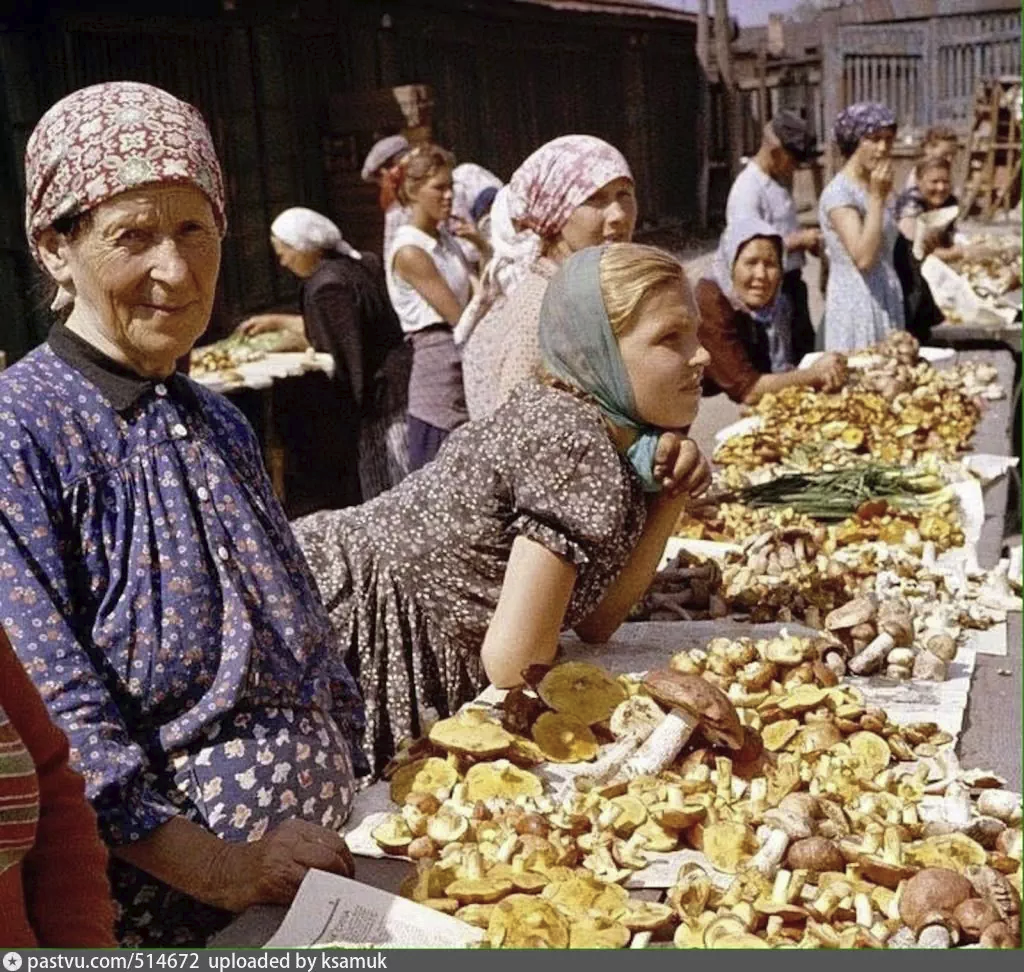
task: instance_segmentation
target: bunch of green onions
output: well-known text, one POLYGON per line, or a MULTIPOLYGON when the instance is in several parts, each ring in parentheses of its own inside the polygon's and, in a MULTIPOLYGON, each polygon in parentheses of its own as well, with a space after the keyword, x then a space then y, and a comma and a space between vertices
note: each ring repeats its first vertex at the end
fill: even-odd
POLYGON ((855 515, 865 502, 882 499, 892 506, 904 509, 918 509, 937 505, 948 500, 952 494, 935 473, 901 469, 872 462, 866 462, 837 470, 787 474, 761 484, 746 487, 736 492, 736 500, 752 508, 788 507, 799 513, 824 521, 840 521, 855 515))

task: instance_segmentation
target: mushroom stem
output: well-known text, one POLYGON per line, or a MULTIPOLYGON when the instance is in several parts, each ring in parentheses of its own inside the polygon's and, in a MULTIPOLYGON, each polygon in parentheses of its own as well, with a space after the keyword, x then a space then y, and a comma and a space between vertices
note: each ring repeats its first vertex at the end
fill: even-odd
POLYGON ((942 804, 943 810, 943 819, 959 831, 965 828, 971 823, 972 808, 969 791, 966 787, 957 782, 953 782, 946 789, 942 804))
POLYGON ((876 670, 888 654, 895 646, 895 641, 888 633, 881 633, 860 652, 850 659, 847 666, 850 672, 857 675, 866 675, 876 670))
POLYGON ((770 879, 774 878, 785 855, 789 845, 790 837, 783 829, 771 829, 758 851, 749 862, 749 867, 770 879))
POLYGON ((648 947, 653 937, 652 932, 648 931, 642 931, 634 933, 630 946, 631 949, 644 949, 648 947))
POLYGON ((938 924, 927 926, 927 927, 921 930, 917 938, 917 946, 921 948, 944 949, 952 947, 952 939, 949 931, 944 925, 938 924))
POLYGON ((870 929, 873 924, 873 909, 869 896, 862 892, 858 892, 854 897, 855 919, 857 924, 865 928, 870 929))
POLYGON ((628 778, 634 778, 641 775, 655 775, 673 763, 687 742, 699 723, 698 718, 681 709, 677 708, 671 710, 637 750, 626 762, 622 772, 628 778))

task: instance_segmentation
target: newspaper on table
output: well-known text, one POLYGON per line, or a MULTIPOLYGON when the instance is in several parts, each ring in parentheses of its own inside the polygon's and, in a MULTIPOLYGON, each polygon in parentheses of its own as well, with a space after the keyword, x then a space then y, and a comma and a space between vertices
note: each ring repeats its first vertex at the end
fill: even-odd
POLYGON ((302 883, 289 911, 275 934, 265 945, 269 948, 308 947, 391 947, 446 948, 469 947, 483 939, 484 931, 442 913, 359 882, 318 870, 310 870, 302 883))
POLYGON ((921 273, 929 285, 937 305, 948 315, 952 314, 959 322, 984 326, 1009 326, 1016 320, 1017 308, 1003 306, 989 299, 979 296, 964 277, 933 255, 929 255, 921 265, 921 273))

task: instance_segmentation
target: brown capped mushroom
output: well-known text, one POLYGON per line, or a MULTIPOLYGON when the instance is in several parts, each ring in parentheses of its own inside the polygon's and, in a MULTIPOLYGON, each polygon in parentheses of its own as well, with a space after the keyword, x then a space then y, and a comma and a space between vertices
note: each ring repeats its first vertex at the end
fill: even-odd
POLYGON ((746 737, 735 709, 726 694, 701 676, 686 675, 669 669, 651 671, 644 680, 643 687, 652 698, 670 712, 626 764, 626 774, 631 776, 646 773, 657 773, 673 762, 698 725, 709 742, 735 750, 742 748, 746 737))
POLYGON ((935 913, 942 913, 951 916, 958 906, 975 895, 970 881, 955 871, 945 868, 925 868, 910 878, 905 887, 899 903, 899 914, 904 923, 916 932, 922 928, 926 917, 935 913))
POLYGON ((979 939, 979 943, 983 948, 1008 949, 1017 947, 1017 943, 1006 922, 998 921, 987 926, 979 939))
POLYGON ((806 870, 812 873, 818 873, 830 871, 841 872, 845 870, 846 861, 837 844, 823 837, 812 836, 797 841, 790 846, 787 856, 787 867, 793 870, 806 870))
POLYGON ((991 904, 979 898, 969 898, 956 907, 953 912, 953 917, 960 927, 964 939, 969 942, 978 941, 986 928, 990 925, 1000 920, 999 914, 991 904))

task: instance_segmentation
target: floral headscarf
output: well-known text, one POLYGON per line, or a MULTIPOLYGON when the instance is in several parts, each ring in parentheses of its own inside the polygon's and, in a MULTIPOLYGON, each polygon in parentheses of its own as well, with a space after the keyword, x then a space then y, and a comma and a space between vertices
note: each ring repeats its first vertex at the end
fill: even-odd
POLYGON ((843 155, 848 157, 855 151, 861 139, 887 128, 897 128, 897 116, 887 105, 875 102, 860 102, 849 106, 841 111, 837 117, 834 127, 834 137, 843 155))
POLYGON ((628 163, 618 150, 603 140, 590 135, 566 135, 550 141, 530 155, 515 172, 507 185, 498 192, 491 210, 491 239, 494 255, 482 278, 480 292, 467 307, 456 330, 456 342, 465 341, 475 325, 499 298, 510 293, 540 256, 545 240, 556 235, 576 209, 601 188, 617 178, 633 179, 628 163))
POLYGON ((59 219, 79 215, 122 193, 149 185, 168 183, 196 186, 209 198, 220 233, 227 231, 222 173, 209 131, 198 110, 157 87, 134 82, 110 82, 83 88, 60 100, 45 113, 31 135, 26 148, 26 232, 33 255, 38 262, 37 237, 59 219))

